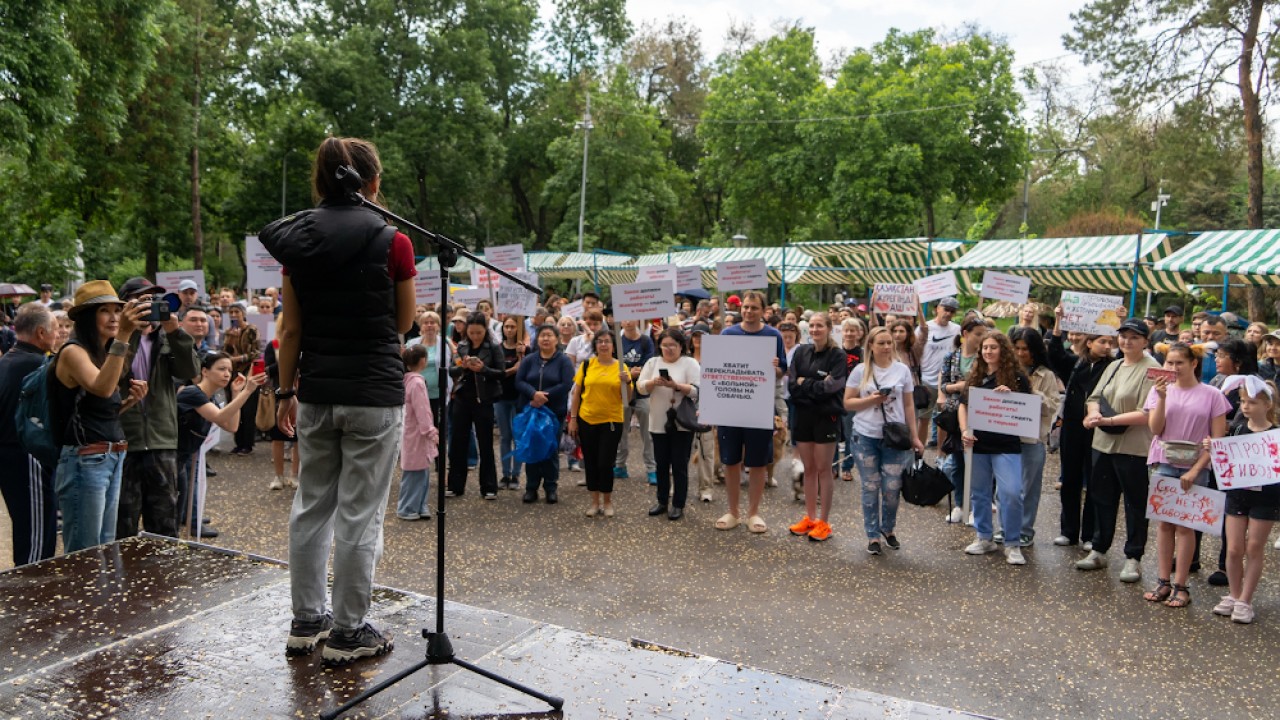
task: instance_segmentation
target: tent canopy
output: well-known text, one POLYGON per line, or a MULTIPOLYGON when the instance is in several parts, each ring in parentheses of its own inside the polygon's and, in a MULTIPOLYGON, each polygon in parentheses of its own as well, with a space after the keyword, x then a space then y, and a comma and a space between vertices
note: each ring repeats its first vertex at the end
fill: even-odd
POLYGON ((1280 230, 1260 229, 1255 230, 1217 231, 1202 233, 1183 248, 1156 263, 1155 270, 1169 272, 1228 274, 1240 276, 1245 283, 1272 286, 1280 285, 1280 230))
MULTIPOLYGON (((965 252, 967 245, 964 241, 922 238, 887 239, 805 242, 795 243, 791 247, 812 258, 814 263, 799 279, 792 281, 798 284, 845 284, 858 283, 870 286, 878 283, 907 284, 924 277, 942 272, 947 265, 959 259, 965 252)), ((963 289, 969 289, 968 277, 963 273, 957 273, 957 285, 963 289)))
MULTIPOLYGON (((1185 292, 1185 285, 1177 273, 1159 271, 1152 265, 1172 253, 1168 235, 1160 233, 1149 234, 1063 238, 1048 238, 983 241, 948 267, 966 271, 996 270, 1031 278, 1034 284, 1067 289, 1096 290, 1127 292, 1132 289, 1135 258, 1139 264, 1138 289, 1153 292, 1185 292)), ((980 282, 980 275, 973 280, 980 282)))

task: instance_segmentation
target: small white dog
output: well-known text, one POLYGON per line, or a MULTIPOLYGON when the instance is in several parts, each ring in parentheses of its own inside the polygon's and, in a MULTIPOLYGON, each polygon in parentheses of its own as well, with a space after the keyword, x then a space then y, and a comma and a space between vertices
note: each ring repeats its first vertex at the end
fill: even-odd
POLYGON ((775 464, 773 477, 783 486, 789 481, 793 490, 795 502, 804 502, 803 482, 804 478, 804 470, 802 462, 796 457, 788 453, 786 457, 775 464))

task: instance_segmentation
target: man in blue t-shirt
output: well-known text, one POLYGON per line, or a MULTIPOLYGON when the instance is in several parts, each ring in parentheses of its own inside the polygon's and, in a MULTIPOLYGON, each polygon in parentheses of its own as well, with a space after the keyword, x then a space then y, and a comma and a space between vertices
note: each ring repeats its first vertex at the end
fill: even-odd
MULTIPOLYGON (((633 393, 632 400, 624 409, 623 431, 615 459, 614 478, 623 479, 628 478, 627 463, 629 448, 630 425, 633 415, 637 420, 643 445, 643 457, 649 484, 657 485, 656 462, 653 443, 649 428, 649 397, 633 393)), ((655 353, 653 341, 648 334, 640 332, 638 321, 621 321, 622 360, 630 370, 633 386, 643 367, 655 353)))
MULTIPOLYGON (((719 449, 722 463, 725 468, 725 482, 729 511, 716 522, 716 527, 725 531, 739 525, 739 509, 741 474, 744 462, 748 472, 749 479, 748 500, 748 529, 755 533, 767 532, 767 525, 758 514, 765 487, 767 466, 773 459, 773 429, 766 429, 720 426, 718 430, 719 449)), ((742 321, 725 329, 721 334, 727 336, 772 337, 776 339, 775 375, 780 379, 787 370, 786 354, 781 333, 763 322, 765 299, 763 293, 751 291, 743 294, 741 302, 742 321)))

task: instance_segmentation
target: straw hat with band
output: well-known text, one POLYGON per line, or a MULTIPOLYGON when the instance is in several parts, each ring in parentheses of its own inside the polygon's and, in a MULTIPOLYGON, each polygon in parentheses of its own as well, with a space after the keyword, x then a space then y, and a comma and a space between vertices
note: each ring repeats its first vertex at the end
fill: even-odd
POLYGON ((106 304, 115 304, 123 306, 125 302, 118 297, 115 290, 107 280, 95 280, 86 283, 76 290, 73 305, 67 312, 70 317, 75 318, 84 310, 94 306, 106 304))

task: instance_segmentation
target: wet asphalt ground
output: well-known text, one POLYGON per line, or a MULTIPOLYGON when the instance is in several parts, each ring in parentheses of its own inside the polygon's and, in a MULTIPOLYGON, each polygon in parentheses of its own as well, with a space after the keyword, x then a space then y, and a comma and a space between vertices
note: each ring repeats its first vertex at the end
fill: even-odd
MULTIPOLYGON (((1273 718, 1280 715, 1275 689, 1280 676, 1280 599, 1275 568, 1267 568, 1255 600, 1257 619, 1252 626, 1238 626, 1209 612, 1223 592, 1204 582, 1215 564, 1219 541, 1205 538, 1203 571, 1191 579, 1193 605, 1180 611, 1142 601, 1141 592, 1155 578, 1153 530, 1140 584, 1119 583, 1123 520, 1106 570, 1084 574, 1071 566, 1083 552, 1050 544, 1058 529, 1057 456, 1050 456, 1034 547, 1028 549, 1026 567, 1008 567, 1000 554, 972 558, 962 554, 974 531, 944 523, 946 507, 901 507, 897 533, 904 547, 875 558, 866 554, 857 482, 837 482, 832 539, 821 544, 790 536, 785 527, 804 513, 785 487, 767 490, 762 516, 771 524, 768 534, 715 530, 711 524, 726 510, 722 486, 711 505, 691 500, 683 521, 646 516, 654 497, 633 452, 631 479, 617 481, 615 518, 586 518, 587 490, 574 485, 581 473, 562 473, 559 505, 524 505, 518 491, 501 491, 497 501, 482 501, 472 471, 466 496, 448 501, 447 599, 620 639, 638 638, 763 668, 976 713, 1011 718, 1273 718)), ((250 457, 216 454, 207 508, 221 534, 212 544, 277 558, 287 558, 287 520, 292 491, 271 491, 269 446, 261 443, 250 457)), ((434 595, 437 520, 406 522, 395 518, 393 486, 377 583, 434 595)), ((0 517, 0 567, 10 562, 8 517, 0 517)))

